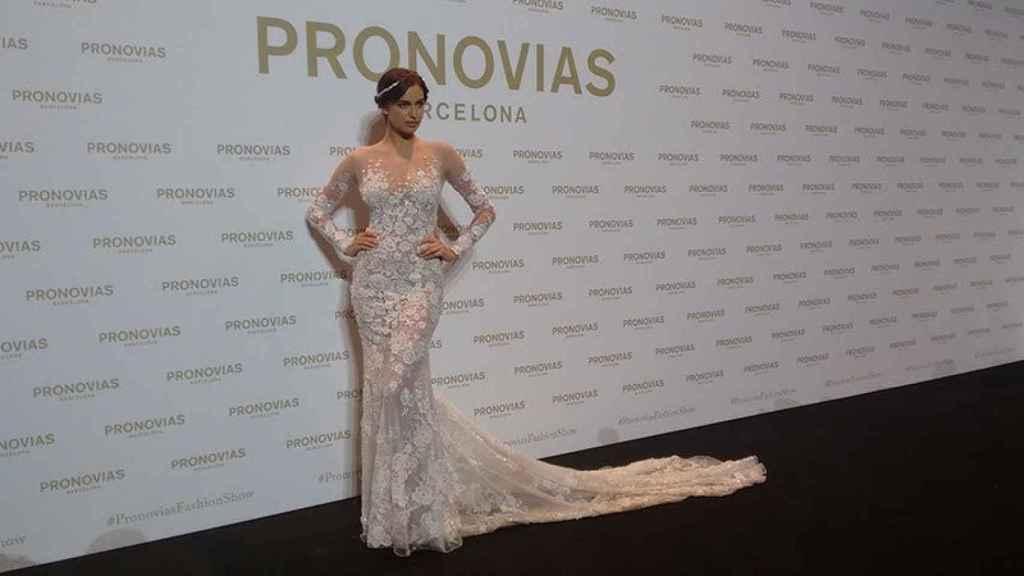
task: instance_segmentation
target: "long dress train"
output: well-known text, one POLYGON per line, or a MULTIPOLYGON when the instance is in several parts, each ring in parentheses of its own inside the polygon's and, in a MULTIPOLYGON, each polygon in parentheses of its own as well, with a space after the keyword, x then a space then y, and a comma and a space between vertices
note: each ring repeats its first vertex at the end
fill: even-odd
POLYGON ((446 143, 418 140, 412 159, 403 161, 363 147, 344 158, 306 212, 306 219, 331 243, 340 258, 354 265, 350 293, 365 359, 360 434, 361 462, 361 539, 371 548, 391 547, 396 555, 406 556, 418 548, 448 552, 462 545, 462 537, 486 533, 508 525, 575 519, 678 501, 690 496, 723 496, 766 479, 766 469, 754 456, 728 462, 705 456, 651 458, 616 467, 584 471, 553 465, 522 453, 479 427, 432 388, 428 346, 442 309, 443 275, 441 260, 420 258, 415 252, 420 241, 435 230, 439 196, 446 180, 465 200, 475 215, 450 248, 459 255, 484 235, 494 218, 493 206, 475 182, 456 150, 446 143), (333 223, 332 215, 344 195, 356 189, 370 208, 370 224, 378 233, 378 246, 349 257, 342 251, 352 239, 333 223))

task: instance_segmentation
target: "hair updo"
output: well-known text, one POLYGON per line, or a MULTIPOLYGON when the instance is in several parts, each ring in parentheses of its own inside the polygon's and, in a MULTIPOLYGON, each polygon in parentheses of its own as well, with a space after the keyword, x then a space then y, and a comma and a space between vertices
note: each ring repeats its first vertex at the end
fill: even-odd
POLYGON ((429 93, 426 83, 416 71, 410 69, 396 67, 388 70, 382 75, 377 84, 377 94, 373 98, 379 108, 384 108, 398 101, 412 85, 418 85, 422 89, 425 99, 429 93))

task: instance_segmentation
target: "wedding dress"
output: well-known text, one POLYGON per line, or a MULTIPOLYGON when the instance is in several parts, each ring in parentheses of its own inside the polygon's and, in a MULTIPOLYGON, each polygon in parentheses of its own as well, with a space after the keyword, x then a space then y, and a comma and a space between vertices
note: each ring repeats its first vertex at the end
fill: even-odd
POLYGON ((436 230, 439 196, 446 181, 463 197, 475 215, 450 248, 460 255, 483 236, 492 222, 493 206, 474 180, 456 150, 446 143, 419 140, 411 161, 363 148, 345 157, 305 214, 311 225, 330 242, 340 258, 354 266, 350 294, 364 355, 364 370, 360 437, 361 459, 361 539, 372 548, 391 547, 395 555, 406 556, 418 548, 448 552, 462 545, 462 537, 486 533, 507 525, 567 520, 640 508, 696 496, 721 496, 765 480, 766 470, 755 456, 724 462, 707 456, 649 458, 618 467, 580 470, 553 465, 523 454, 484 430, 432 389, 428 347, 442 309, 444 278, 439 258, 422 259, 416 252, 419 242, 436 230), (342 251, 352 239, 334 224, 332 216, 344 194, 357 191, 370 208, 370 224, 378 234, 378 246, 349 257, 342 251))

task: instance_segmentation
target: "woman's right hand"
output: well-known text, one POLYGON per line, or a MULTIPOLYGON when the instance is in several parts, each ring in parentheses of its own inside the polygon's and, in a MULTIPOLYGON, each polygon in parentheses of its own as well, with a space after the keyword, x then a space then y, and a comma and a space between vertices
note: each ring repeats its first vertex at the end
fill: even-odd
POLYGON ((371 227, 367 227, 364 231, 358 233, 343 251, 348 257, 353 257, 363 250, 372 249, 376 247, 378 243, 377 233, 371 227))

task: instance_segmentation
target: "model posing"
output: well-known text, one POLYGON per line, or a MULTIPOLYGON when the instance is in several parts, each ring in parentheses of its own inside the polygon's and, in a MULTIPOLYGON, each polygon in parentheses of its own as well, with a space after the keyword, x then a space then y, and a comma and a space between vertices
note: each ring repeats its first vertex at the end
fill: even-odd
POLYGON ((444 280, 441 261, 454 261, 485 234, 495 218, 495 208, 474 181, 457 151, 449 144, 416 137, 429 90, 421 77, 412 70, 394 67, 380 78, 375 99, 387 126, 382 141, 357 148, 344 158, 306 212, 306 219, 330 242, 340 257, 354 265, 350 293, 364 356, 360 434, 362 539, 369 547, 390 547, 401 557, 423 548, 448 552, 462 545, 462 537, 489 532, 506 525, 575 519, 681 500, 690 496, 723 496, 765 479, 765 469, 754 456, 724 462, 707 456, 650 458, 618 467, 582 470, 552 465, 524 454, 483 430, 432 389, 428 347, 442 309, 444 280), (436 234, 438 201, 445 181, 460 193, 475 215, 452 245, 442 242, 436 234), (345 193, 359 193, 371 210, 367 229, 351 237, 335 226, 331 217, 345 193))

